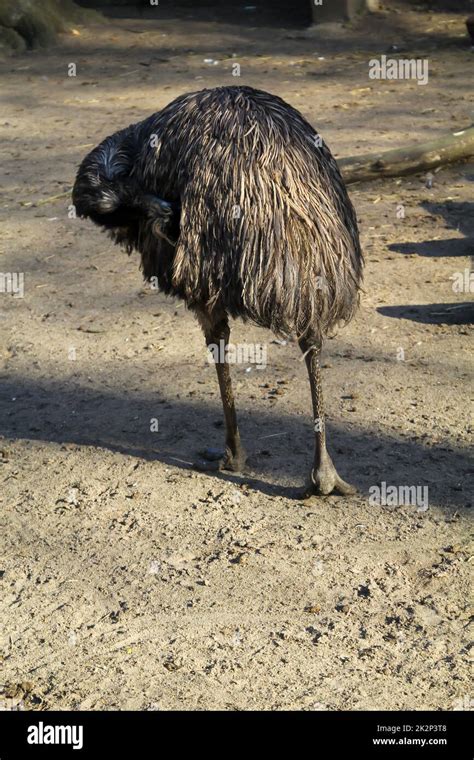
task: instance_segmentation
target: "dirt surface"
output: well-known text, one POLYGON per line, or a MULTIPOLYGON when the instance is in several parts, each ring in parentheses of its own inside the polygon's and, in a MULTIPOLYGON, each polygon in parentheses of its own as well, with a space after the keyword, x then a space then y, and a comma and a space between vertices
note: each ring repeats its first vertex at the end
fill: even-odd
POLYGON ((137 256, 129 258, 90 224, 69 217, 69 197, 50 198, 70 189, 80 158, 104 136, 159 109, 180 93, 221 84, 248 84, 278 94, 303 111, 339 157, 429 139, 472 122, 470 83, 473 58, 464 35, 463 15, 399 10, 371 19, 369 30, 333 31, 321 37, 288 16, 246 11, 240 6, 219 21, 217 9, 155 9, 151 18, 118 19, 62 39, 54 50, 23 55, 2 62, 2 161, 4 170, 0 271, 24 273, 24 298, 0 293, 1 422, 1 676, 0 699, 6 708, 161 709, 451 709, 469 704, 468 655, 471 484, 472 293, 453 291, 454 277, 469 268, 474 165, 467 163, 424 176, 351 186, 367 262, 361 309, 352 323, 326 342, 324 378, 330 449, 341 474, 361 489, 356 497, 294 498, 311 468, 312 442, 309 386, 296 344, 276 342, 268 332, 236 322, 231 337, 234 343, 263 343, 267 348, 267 367, 239 363, 232 368, 242 433, 250 457, 245 475, 196 473, 190 466, 201 448, 223 442, 222 416, 214 368, 208 363, 200 328, 181 303, 172 301, 142 285, 137 256), (429 58, 430 82, 368 80, 368 60, 395 45, 400 56, 429 58), (429 487, 429 503, 373 504, 370 488, 380 484, 429 487), (241 79, 231 76, 234 62, 241 63, 241 79), (77 77, 67 76, 69 63, 77 64, 77 77))

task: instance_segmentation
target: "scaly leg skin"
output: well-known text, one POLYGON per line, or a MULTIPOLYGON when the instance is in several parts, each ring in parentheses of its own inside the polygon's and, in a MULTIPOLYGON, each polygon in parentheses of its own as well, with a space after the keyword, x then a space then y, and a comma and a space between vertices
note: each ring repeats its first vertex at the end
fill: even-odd
POLYGON ((319 495, 328 495, 334 491, 340 494, 345 495, 356 493, 356 488, 347 483, 339 476, 333 463, 327 451, 321 377, 321 340, 304 337, 299 340, 300 347, 304 354, 310 382, 313 409, 315 440, 314 462, 309 481, 303 493, 304 498, 314 494, 319 495))
POLYGON ((208 471, 229 470, 236 472, 242 472, 246 461, 246 455, 241 443, 237 422, 229 365, 225 360, 225 353, 221 356, 220 346, 226 347, 229 341, 230 331, 227 315, 221 311, 216 315, 196 310, 197 317, 203 329, 208 347, 212 345, 218 347, 217 354, 216 368, 223 407, 226 430, 225 451, 220 451, 211 448, 199 453, 207 460, 194 463, 197 469, 208 471))

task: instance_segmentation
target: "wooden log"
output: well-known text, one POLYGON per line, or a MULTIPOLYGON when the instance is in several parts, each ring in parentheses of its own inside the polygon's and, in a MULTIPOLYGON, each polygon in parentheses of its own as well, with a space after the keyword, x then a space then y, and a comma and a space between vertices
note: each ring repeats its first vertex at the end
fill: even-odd
POLYGON ((346 183, 350 184, 355 182, 372 180, 380 178, 400 176, 417 173, 434 169, 440 166, 462 160, 474 155, 474 125, 462 130, 457 130, 444 137, 429 142, 398 148, 383 152, 366 154, 338 159, 338 164, 344 179, 346 183))

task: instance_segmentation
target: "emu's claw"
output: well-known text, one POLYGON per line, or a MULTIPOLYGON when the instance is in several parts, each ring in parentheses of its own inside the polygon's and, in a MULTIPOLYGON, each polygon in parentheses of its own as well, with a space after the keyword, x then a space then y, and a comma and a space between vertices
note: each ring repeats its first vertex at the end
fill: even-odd
POLYGON ((328 459, 316 469, 312 469, 309 481, 303 493, 303 498, 307 498, 313 495, 328 495, 334 492, 340 495, 351 495, 357 493, 357 488, 343 480, 338 474, 331 460, 328 459))

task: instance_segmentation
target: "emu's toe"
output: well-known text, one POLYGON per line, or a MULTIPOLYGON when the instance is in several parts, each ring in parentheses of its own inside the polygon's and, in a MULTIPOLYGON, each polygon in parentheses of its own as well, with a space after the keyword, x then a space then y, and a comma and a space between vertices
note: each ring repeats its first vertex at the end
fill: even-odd
POLYGON ((349 495, 357 493, 357 488, 343 480, 338 474, 332 462, 329 460, 317 469, 312 469, 309 482, 305 489, 303 496, 307 498, 313 495, 328 495, 334 492, 340 495, 349 495))
POLYGON ((243 450, 234 456, 229 449, 223 450, 210 447, 200 451, 199 454, 202 458, 194 463, 195 468, 202 471, 215 471, 228 470, 236 472, 242 472, 245 464, 246 458, 243 450))

